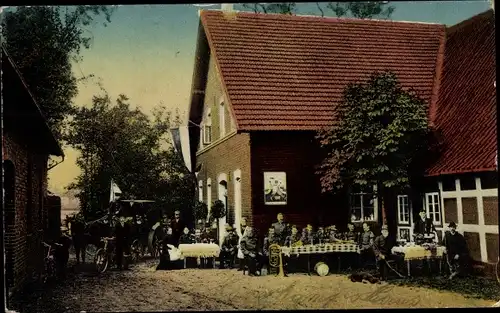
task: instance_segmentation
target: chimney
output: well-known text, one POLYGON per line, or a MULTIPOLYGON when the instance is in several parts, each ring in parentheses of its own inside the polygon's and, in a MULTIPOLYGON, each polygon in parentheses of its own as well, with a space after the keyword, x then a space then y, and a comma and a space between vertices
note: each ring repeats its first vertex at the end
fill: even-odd
POLYGON ((232 3, 226 4, 222 3, 224 4, 221 4, 221 10, 225 12, 232 12, 233 10, 233 5, 232 3))

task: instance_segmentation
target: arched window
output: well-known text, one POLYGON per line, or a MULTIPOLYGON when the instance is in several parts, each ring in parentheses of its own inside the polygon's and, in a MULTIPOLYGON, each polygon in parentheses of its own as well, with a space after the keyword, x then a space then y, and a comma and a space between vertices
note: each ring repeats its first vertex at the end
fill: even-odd
POLYGON ((209 218, 210 214, 211 207, 212 203, 212 189, 211 180, 209 177, 207 180, 207 202, 208 212, 207 219, 209 218))
POLYGON ((220 134, 220 138, 222 138, 225 136, 226 132, 225 110, 225 105, 223 100, 221 100, 219 106, 219 124, 220 134))
POLYGON ((201 202, 203 202, 204 198, 203 200, 203 182, 201 179, 198 184, 199 200, 201 202))
POLYGON ((212 140, 212 135, 211 131, 212 121, 211 110, 212 109, 208 108, 206 113, 203 125, 203 143, 206 144, 210 144, 212 140))

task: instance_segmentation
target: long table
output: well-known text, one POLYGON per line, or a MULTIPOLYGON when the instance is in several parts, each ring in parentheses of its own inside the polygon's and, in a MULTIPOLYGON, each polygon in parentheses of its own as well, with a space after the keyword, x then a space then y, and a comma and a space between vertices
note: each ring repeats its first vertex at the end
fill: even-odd
MULTIPOLYGON (((181 258, 184 259, 184 267, 186 267, 186 258, 190 257, 193 258, 215 258, 219 256, 220 252, 220 248, 217 244, 211 243, 206 244, 202 243, 197 243, 195 244, 180 244, 178 248, 181 254, 181 258)), ((213 263, 215 269, 215 260, 213 263)))
POLYGON ((411 262, 415 260, 422 260, 439 259, 439 269, 441 274, 442 266, 442 261, 443 257, 446 252, 446 248, 443 246, 436 246, 435 249, 429 249, 423 246, 419 245, 408 245, 406 246, 397 246, 392 248, 391 253, 394 254, 404 254, 404 259, 407 263, 408 271, 408 276, 411 276, 411 262))
MULTIPOLYGON (((342 253, 360 253, 360 249, 358 245, 354 243, 347 243, 331 243, 325 244, 307 245, 295 247, 287 247, 285 246, 281 247, 281 251, 285 256, 305 254, 308 258, 308 273, 310 276, 310 259, 311 255, 316 254, 342 253)), ((340 256, 338 257, 339 261, 339 269, 340 267, 340 256)))

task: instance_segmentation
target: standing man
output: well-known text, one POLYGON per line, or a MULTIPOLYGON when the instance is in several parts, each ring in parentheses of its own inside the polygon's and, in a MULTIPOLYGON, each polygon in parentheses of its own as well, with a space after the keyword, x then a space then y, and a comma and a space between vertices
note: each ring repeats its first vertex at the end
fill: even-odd
POLYGON ((420 218, 415 222, 414 229, 414 233, 416 236, 416 240, 414 241, 418 244, 421 244, 427 241, 429 239, 424 238, 425 235, 434 235, 433 241, 437 242, 438 236, 437 237, 437 232, 433 224, 433 223, 432 219, 426 217, 426 212, 422 210, 419 214, 420 218))
POLYGON ((463 268, 467 265, 468 255, 468 248, 465 239, 461 234, 456 231, 457 225, 452 221, 449 225, 449 231, 446 232, 444 238, 444 245, 446 248, 447 253, 446 254, 447 260, 450 268, 451 274, 449 279, 453 279, 456 275, 463 273, 463 268))
POLYGON ((360 239, 360 257, 362 265, 362 266, 366 266, 373 257, 373 252, 372 247, 374 240, 375 236, 374 234, 367 223, 363 223, 363 229, 365 231, 361 234, 360 239))
POLYGON ((382 225, 381 235, 375 238, 373 245, 373 250, 376 257, 378 268, 379 266, 380 280, 386 280, 388 273, 389 269, 387 261, 391 259, 391 251, 395 244, 395 239, 391 236, 389 238, 389 233, 387 225, 382 225))
POLYGON ((244 270, 246 265, 244 256, 240 246, 241 239, 243 238, 245 231, 247 227, 247 221, 245 217, 244 216, 241 220, 240 228, 239 232, 241 233, 237 233, 239 237, 238 245, 238 249, 237 256, 239 262, 239 266, 238 271, 242 271, 244 270))
POLYGON ((80 255, 81 257, 82 263, 85 263, 85 246, 86 242, 85 233, 85 222, 83 216, 80 212, 74 216, 69 223, 68 227, 70 231, 72 238, 73 245, 75 250, 76 258, 76 263, 79 264, 80 262, 80 255))
POLYGON ((173 238, 172 238, 174 243, 176 247, 178 247, 178 243, 181 235, 182 235, 183 230, 186 226, 183 220, 181 219, 179 210, 174 211, 174 217, 171 221, 172 234, 173 238))
POLYGON ((272 224, 272 228, 274 228, 274 233, 278 242, 279 245, 282 246, 285 244, 286 237, 289 235, 289 228, 287 224, 285 223, 284 219, 284 215, 280 212, 277 216, 277 222, 276 222, 272 224))

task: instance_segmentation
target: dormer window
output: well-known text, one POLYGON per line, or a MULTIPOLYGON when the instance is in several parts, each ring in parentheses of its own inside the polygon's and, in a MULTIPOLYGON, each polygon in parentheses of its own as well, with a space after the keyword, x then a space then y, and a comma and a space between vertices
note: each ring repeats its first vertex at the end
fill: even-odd
POLYGON ((219 104, 219 124, 220 134, 220 138, 222 138, 225 136, 226 132, 225 113, 225 105, 223 100, 222 98, 219 104))
POLYGON ((206 144, 210 144, 212 140, 211 125, 211 112, 210 107, 207 111, 205 119, 205 123, 203 125, 203 143, 206 144))

